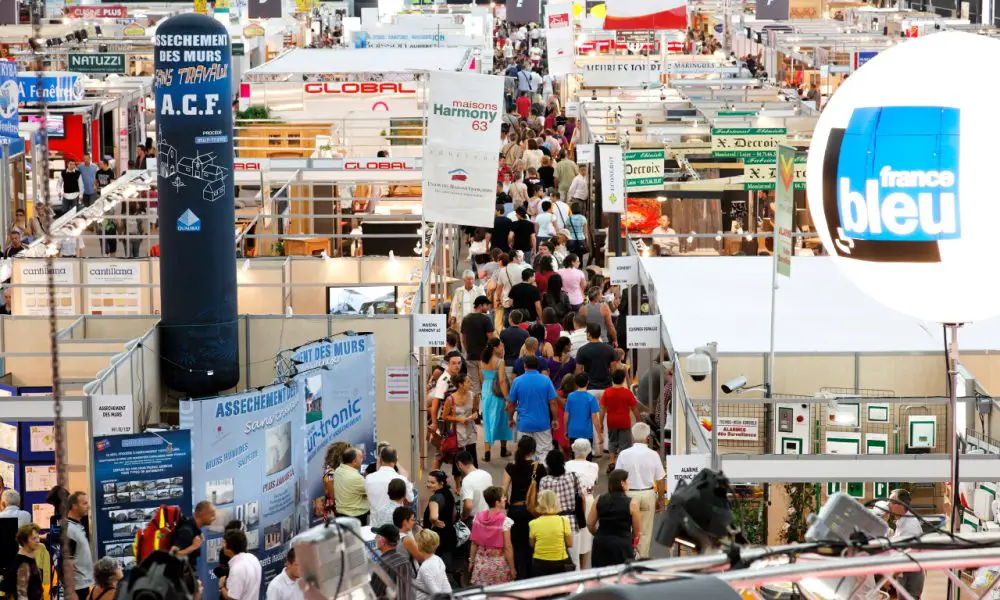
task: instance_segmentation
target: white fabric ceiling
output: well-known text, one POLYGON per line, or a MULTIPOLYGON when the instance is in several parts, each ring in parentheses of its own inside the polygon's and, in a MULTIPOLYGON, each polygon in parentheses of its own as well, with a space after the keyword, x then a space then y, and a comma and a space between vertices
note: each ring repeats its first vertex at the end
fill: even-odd
MULTIPOLYGON (((768 257, 665 257, 641 259, 642 267, 655 284, 658 306, 675 352, 688 352, 707 342, 718 341, 720 353, 765 353, 769 351, 772 258, 768 257)), ((779 277, 776 305, 775 350, 780 353, 897 352, 943 352, 942 325, 922 322, 884 306, 871 299, 842 275, 828 257, 798 257, 793 259, 791 279, 779 277)), ((988 320, 963 327, 959 334, 959 350, 1000 350, 1000 317, 988 320)), ((974 293, 974 281, 966 292, 952 282, 940 282, 952 287, 955 293, 974 293)))

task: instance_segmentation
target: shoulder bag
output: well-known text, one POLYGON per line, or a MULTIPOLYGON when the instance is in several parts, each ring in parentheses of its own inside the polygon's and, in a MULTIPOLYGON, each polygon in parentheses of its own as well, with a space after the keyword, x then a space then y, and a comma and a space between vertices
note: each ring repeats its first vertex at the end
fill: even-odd
POLYGON ((584 499, 580 491, 578 477, 576 473, 569 473, 573 476, 574 493, 574 505, 573 514, 576 520, 578 529, 579 528, 585 527, 586 519, 584 505, 584 499))
POLYGON ((504 396, 501 384, 501 378, 506 376, 505 371, 505 365, 499 361, 497 361, 496 373, 493 380, 491 390, 494 396, 502 399, 504 396))
POLYGON ((528 512, 534 516, 538 516, 537 497, 538 487, 536 475, 537 473, 538 463, 535 462, 532 469, 530 484, 529 485, 526 496, 526 505, 528 512))

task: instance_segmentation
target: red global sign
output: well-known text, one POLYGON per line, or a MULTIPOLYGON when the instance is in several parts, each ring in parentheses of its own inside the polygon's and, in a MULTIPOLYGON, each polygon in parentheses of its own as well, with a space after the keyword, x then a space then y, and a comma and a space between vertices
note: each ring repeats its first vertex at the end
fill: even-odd
POLYGON ((369 161, 365 162, 359 161, 346 161, 343 166, 343 170, 412 170, 416 166, 406 161, 369 161))
POLYGON ((261 161, 235 159, 234 164, 234 170, 247 172, 252 171, 256 172, 263 170, 263 168, 261 161))
POLYGON ((67 16, 73 18, 96 19, 123 19, 128 17, 128 11, 126 6, 110 5, 75 5, 66 8, 67 16))
POLYGON ((394 82, 315 82, 304 84, 304 91, 308 94, 335 95, 362 95, 385 94, 415 94, 416 91, 412 83, 394 82))

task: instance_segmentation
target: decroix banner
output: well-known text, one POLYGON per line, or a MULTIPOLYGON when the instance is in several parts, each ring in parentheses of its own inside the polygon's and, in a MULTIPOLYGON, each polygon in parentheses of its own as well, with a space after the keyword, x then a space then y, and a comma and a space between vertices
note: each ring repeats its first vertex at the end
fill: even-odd
POLYGON ((424 216, 427 221, 486 227, 492 227, 495 209, 496 166, 500 143, 500 130, 503 113, 503 77, 468 73, 434 72, 430 75, 427 128, 428 140, 424 152, 424 216))
POLYGON ((790 12, 790 0, 762 0, 756 3, 756 18, 760 20, 788 20, 790 12))
POLYGON ((538 23, 540 15, 540 0, 506 0, 506 18, 507 22, 517 24, 538 23))
POLYGON ((154 78, 158 153, 157 160, 161 257, 160 261, 161 301, 161 347, 163 380, 171 388, 196 396, 206 396, 235 386, 239 379, 237 328, 236 263, 232 226, 235 218, 233 179, 233 131, 230 40, 224 25, 208 16, 190 13, 169 18, 158 27, 154 40, 154 78))
POLYGON ((193 473, 192 497, 212 501, 217 511, 216 520, 202 531, 205 539, 198 567, 199 579, 204 582, 204 600, 218 600, 219 594, 213 571, 218 559, 225 524, 234 519, 241 519, 247 532, 249 550, 259 558, 262 566, 264 586, 282 571, 289 541, 301 529, 301 487, 305 474, 305 410, 302 392, 294 382, 270 385, 247 393, 180 402, 181 428, 191 430, 193 473))
POLYGON ((376 435, 376 392, 374 336, 369 334, 320 342, 296 351, 296 357, 308 354, 317 358, 307 363, 325 365, 309 370, 300 372, 294 379, 304 399, 306 424, 307 480, 304 499, 309 507, 309 519, 314 524, 322 520, 325 494, 323 479, 327 447, 335 441, 347 441, 352 447, 364 450, 365 462, 375 461, 376 435))

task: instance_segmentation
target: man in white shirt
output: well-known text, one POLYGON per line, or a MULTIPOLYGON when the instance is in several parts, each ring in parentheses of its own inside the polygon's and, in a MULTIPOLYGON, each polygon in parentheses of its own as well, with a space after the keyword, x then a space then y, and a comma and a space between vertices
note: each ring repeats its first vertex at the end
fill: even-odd
POLYGON ((663 464, 658 454, 647 446, 647 440, 650 434, 650 427, 645 422, 637 422, 632 426, 631 431, 634 442, 632 446, 619 454, 615 468, 627 471, 629 488, 627 495, 636 500, 641 511, 639 546, 637 550, 639 560, 648 558, 655 513, 662 509, 665 472, 663 464))
POLYGON ((585 201, 589 199, 589 188, 586 179, 586 171, 585 167, 580 167, 580 173, 575 176, 570 185, 567 195, 569 201, 580 200, 585 201))
POLYGON ((247 541, 246 534, 240 529, 227 530, 223 537, 223 550, 230 556, 229 567, 229 574, 219 579, 220 595, 224 600, 259 600, 262 572, 261 564, 255 555, 247 553, 247 541))
POLYGON ((268 585, 266 595, 266 600, 303 600, 304 597, 302 589, 298 586, 298 580, 300 576, 299 569, 296 560, 294 547, 287 552, 285 567, 280 574, 273 579, 268 585))
POLYGON ((396 468, 398 457, 397 451, 392 446, 384 446, 380 452, 379 457, 379 468, 365 478, 365 487, 372 514, 389 503, 388 488, 389 482, 395 479, 402 479, 406 485, 406 499, 409 503, 414 501, 415 495, 412 483, 397 472, 396 468))
POLYGON ((475 273, 471 270, 466 270, 463 274, 463 285, 455 290, 450 304, 449 317, 449 325, 450 327, 460 324, 465 316, 473 312, 473 304, 475 299, 480 296, 485 295, 485 288, 481 285, 476 285, 475 281, 476 277, 475 273))
MULTIPOLYGON (((658 256, 673 256, 680 254, 680 243, 678 237, 653 237, 652 242, 658 256)), ((658 226, 651 231, 654 236, 667 235, 676 235, 675 230, 670 227, 670 218, 666 215, 662 215, 658 221, 658 226)))
MULTIPOLYGON (((890 513, 896 516, 896 527, 889 541, 895 542, 914 539, 922 535, 923 530, 919 521, 911 512, 912 500, 911 494, 907 490, 899 488, 892 491, 889 497, 889 507, 890 513)), ((913 598, 919 599, 922 595, 925 581, 924 571, 913 571, 915 572, 900 573, 896 578, 913 598)))
POLYGON ((571 343, 571 347, 570 352, 575 360, 578 350, 588 343, 587 332, 587 322, 586 315, 576 313, 573 320, 574 329, 571 333, 564 330, 559 337, 567 337, 571 343))
POLYGON ((492 476, 487 472, 476 467, 472 456, 467 450, 458 453, 455 459, 458 470, 462 475, 460 484, 461 488, 462 514, 463 519, 473 517, 480 512, 489 508, 483 497, 483 491, 493 485, 492 476))
POLYGON ((17 518, 19 528, 32 522, 31 514, 20 509, 21 498, 19 492, 13 489, 9 489, 4 491, 0 497, 0 518, 17 518))

